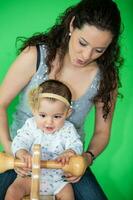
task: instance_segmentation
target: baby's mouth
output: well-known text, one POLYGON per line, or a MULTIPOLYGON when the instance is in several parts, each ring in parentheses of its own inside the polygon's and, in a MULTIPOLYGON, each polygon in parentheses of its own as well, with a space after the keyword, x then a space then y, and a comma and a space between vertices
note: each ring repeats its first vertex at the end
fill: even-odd
POLYGON ((45 127, 46 130, 50 132, 54 130, 54 127, 45 127))

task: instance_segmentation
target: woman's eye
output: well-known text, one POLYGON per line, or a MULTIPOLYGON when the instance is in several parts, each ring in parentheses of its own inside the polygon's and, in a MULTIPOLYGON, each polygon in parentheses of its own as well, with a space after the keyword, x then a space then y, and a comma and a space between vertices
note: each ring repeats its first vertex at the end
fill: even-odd
POLYGON ((83 43, 83 42, 79 40, 80 45, 82 46, 86 46, 86 43, 83 43))
POLYGON ((105 50, 97 49, 96 48, 96 52, 99 53, 103 53, 104 51, 105 50))

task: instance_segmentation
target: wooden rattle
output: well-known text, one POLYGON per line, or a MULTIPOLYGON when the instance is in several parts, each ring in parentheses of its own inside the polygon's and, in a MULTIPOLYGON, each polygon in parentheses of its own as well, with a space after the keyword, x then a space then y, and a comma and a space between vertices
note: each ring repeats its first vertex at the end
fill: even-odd
MULTIPOLYGON (((53 160, 46 161, 42 160, 37 162, 40 162, 40 168, 58 169, 61 169, 65 171, 66 172, 68 172, 75 176, 79 176, 83 175, 85 171, 87 166, 87 162, 86 161, 83 157, 79 155, 75 155, 70 158, 69 164, 65 164, 64 167, 61 163, 57 163, 57 162, 53 160)), ((10 169, 13 169, 17 167, 26 167, 25 163, 18 159, 14 159, 14 157, 5 153, 0 152, 0 173, 4 172, 10 169)))
POLYGON ((31 189, 30 200, 38 200, 40 199, 39 195, 40 197, 39 193, 40 183, 39 179, 40 181, 40 166, 41 150, 41 146, 39 145, 34 145, 33 150, 32 165, 32 174, 31 185, 31 189))

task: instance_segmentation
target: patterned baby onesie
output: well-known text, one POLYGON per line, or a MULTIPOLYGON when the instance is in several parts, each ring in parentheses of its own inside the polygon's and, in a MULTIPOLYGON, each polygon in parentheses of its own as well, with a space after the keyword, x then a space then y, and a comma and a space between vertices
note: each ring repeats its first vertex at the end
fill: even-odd
MULTIPOLYGON (((57 131, 52 134, 48 134, 44 132, 37 128, 36 123, 34 117, 27 119, 26 121, 22 128, 18 130, 17 134, 12 143, 12 150, 14 155, 18 150, 23 149, 29 151, 32 155, 34 143, 35 144, 40 144, 41 146, 41 160, 53 160, 66 150, 70 149, 74 150, 77 154, 81 154, 83 150, 83 146, 79 135, 71 122, 65 121, 64 125, 61 129, 57 131)), ((68 182, 64 181, 62 177, 63 175, 63 171, 59 169, 41 169, 40 191, 41 196, 42 195, 48 195, 57 194, 68 182)))

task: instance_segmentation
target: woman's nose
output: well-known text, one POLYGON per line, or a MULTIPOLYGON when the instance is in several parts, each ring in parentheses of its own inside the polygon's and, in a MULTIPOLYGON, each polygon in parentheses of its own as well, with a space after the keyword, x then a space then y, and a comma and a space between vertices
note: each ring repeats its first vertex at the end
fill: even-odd
POLYGON ((84 49, 83 54, 83 58, 85 61, 91 58, 92 56, 92 51, 91 47, 84 49))

